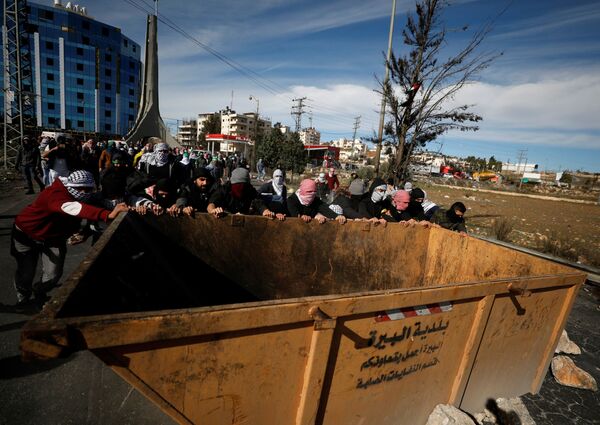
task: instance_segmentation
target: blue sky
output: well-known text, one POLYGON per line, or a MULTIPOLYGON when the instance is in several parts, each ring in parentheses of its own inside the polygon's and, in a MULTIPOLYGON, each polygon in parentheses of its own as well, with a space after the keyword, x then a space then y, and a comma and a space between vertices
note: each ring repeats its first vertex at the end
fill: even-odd
MULTIPOLYGON (((253 0, 193 0, 186 1, 160 0, 159 12, 199 40, 260 76, 261 87, 163 24, 159 24, 160 106, 163 117, 180 119, 218 110, 231 104, 239 113, 254 110, 257 103, 248 99, 250 94, 260 100, 260 114, 293 127, 290 112, 293 98, 308 97, 306 110, 312 112, 313 125, 322 132, 322 141, 351 136, 355 116, 362 116, 358 136, 371 136, 377 127, 380 98, 374 91, 377 87, 376 77, 384 76, 383 52, 387 47, 391 0, 253 0)), ((482 49, 505 53, 455 100, 474 105, 473 110, 484 117, 478 132, 448 134, 429 147, 448 154, 486 156, 515 161, 519 150, 526 149, 529 162, 536 162, 544 169, 583 169, 600 172, 600 3, 596 0, 455 0, 442 16, 449 31, 448 50, 460 48, 474 30, 504 9, 482 49), (467 32, 457 30, 469 24, 467 32)), ((143 44, 145 28, 144 14, 125 0, 81 1, 94 18, 121 28, 124 34, 143 44)), ((405 53, 400 32, 406 23, 406 12, 414 10, 414 1, 397 0, 394 51, 405 53)), ((130 0, 142 7, 152 6, 151 0, 130 0)), ((309 117, 306 113, 302 125, 308 126, 309 117)))

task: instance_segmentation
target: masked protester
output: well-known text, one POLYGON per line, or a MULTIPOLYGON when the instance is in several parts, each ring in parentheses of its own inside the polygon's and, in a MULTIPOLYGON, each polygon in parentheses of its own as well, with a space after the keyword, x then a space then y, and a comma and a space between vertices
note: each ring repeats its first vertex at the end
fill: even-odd
POLYGON ((66 178, 60 178, 42 192, 35 201, 18 214, 13 227, 11 241, 11 255, 17 260, 17 268, 14 279, 14 283, 17 294, 18 305, 28 305, 32 294, 37 305, 41 306, 47 299, 47 292, 57 285, 62 275, 66 251, 66 242, 69 236, 78 231, 82 219, 106 222, 117 217, 120 212, 129 210, 125 204, 117 204, 113 211, 88 204, 95 186, 93 175, 89 171, 79 170, 73 172, 66 178), (41 281, 34 283, 37 265, 41 256, 42 262, 41 281))
POLYGON ((425 196, 424 192, 419 188, 413 188, 410 193, 410 201, 408 206, 404 212, 410 215, 410 218, 419 221, 426 220, 423 208, 423 203, 425 196))
POLYGON ((138 193, 130 198, 130 205, 132 205, 139 214, 143 215, 149 212, 151 212, 156 215, 160 215, 167 211, 173 215, 177 215, 171 212, 176 200, 176 187, 173 181, 169 179, 160 179, 155 183, 145 188, 142 193, 138 193))
POLYGON ((317 196, 317 183, 310 179, 304 179, 295 194, 287 198, 287 206, 290 217, 298 217, 307 223, 314 219, 321 224, 330 219, 335 219, 343 224, 346 220, 345 216, 337 214, 336 212, 329 208, 327 204, 320 200, 317 196))
POLYGON ((45 187, 39 176, 41 172, 41 157, 39 149, 34 140, 31 140, 29 137, 25 136, 21 145, 18 151, 15 167, 16 170, 21 170, 24 179, 27 185, 27 190, 26 194, 34 194, 32 178, 38 185, 41 192, 45 187))
POLYGON ((273 173, 272 180, 262 185, 258 191, 261 198, 269 210, 275 213, 277 218, 280 220, 284 220, 287 213, 287 188, 285 185, 285 179, 282 170, 276 169, 273 173))
POLYGON ((139 160, 138 169, 147 176, 150 183, 155 183, 161 179, 168 179, 173 180, 177 188, 186 181, 190 176, 190 170, 173 156, 170 155, 168 144, 160 142, 156 144, 152 153, 144 156, 139 160))
POLYGON ((48 145, 48 150, 44 151, 42 157, 47 159, 47 163, 49 170, 49 186, 59 177, 67 177, 74 166, 68 154, 65 138, 59 137, 57 141, 48 145))
POLYGON ((268 209, 250 182, 250 175, 248 169, 244 168, 236 168, 232 173, 230 180, 222 186, 211 196, 207 210, 207 212, 217 217, 221 217, 224 213, 237 214, 259 214, 271 218, 275 217, 275 213, 268 209))
POLYGON ((359 204, 359 213, 363 219, 365 218, 376 223, 380 223, 385 225, 386 221, 382 213, 390 208, 390 203, 387 199, 387 184, 380 178, 375 178, 370 186, 369 195, 362 199, 359 204))
POLYGON ((183 213, 190 216, 195 212, 206 213, 210 198, 219 188, 210 172, 206 168, 202 167, 196 169, 192 178, 181 186, 175 206, 177 214, 183 213))
POLYGON ((449 209, 445 211, 438 209, 434 214, 432 218, 432 222, 437 224, 444 228, 462 233, 467 235, 467 231, 464 218, 466 208, 464 204, 460 202, 455 202, 449 209))
POLYGON ((326 202, 328 201, 328 197, 330 193, 330 192, 325 173, 319 173, 319 174, 316 180, 316 190, 317 195, 316 195, 321 201, 326 202))

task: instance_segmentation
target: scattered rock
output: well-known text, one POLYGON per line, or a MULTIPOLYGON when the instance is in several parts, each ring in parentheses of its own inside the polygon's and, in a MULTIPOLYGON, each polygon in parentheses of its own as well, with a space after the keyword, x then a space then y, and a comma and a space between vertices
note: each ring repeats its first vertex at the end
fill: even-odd
POLYGON ((573 360, 566 356, 557 356, 552 359, 551 368, 552 372, 555 379, 559 384, 572 387, 594 391, 598 389, 596 381, 590 374, 579 368, 574 364, 573 360))
POLYGON ((570 354, 577 355, 581 354, 581 349, 573 342, 569 338, 565 329, 563 331, 555 351, 556 354, 570 354))
POLYGON ((526 407, 523 403, 520 398, 516 397, 511 399, 499 398, 494 402, 488 403, 488 408, 483 411, 485 412, 474 414, 475 419, 479 425, 536 425, 536 424, 526 407))
POLYGON ((431 413, 426 424, 427 425, 476 425, 472 419, 466 414, 457 408, 451 405, 438 404, 431 413))

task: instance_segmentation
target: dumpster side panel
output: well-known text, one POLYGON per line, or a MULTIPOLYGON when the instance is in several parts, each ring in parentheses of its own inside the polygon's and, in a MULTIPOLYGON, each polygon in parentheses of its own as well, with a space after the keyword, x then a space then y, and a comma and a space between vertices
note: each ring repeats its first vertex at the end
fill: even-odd
POLYGON ((512 295, 498 295, 495 299, 475 362, 461 404, 462 409, 472 412, 482 411, 488 399, 494 399, 537 391, 537 386, 547 371, 548 364, 567 317, 578 286, 573 286, 535 290, 528 296, 512 295))
POLYGON ((194 218, 178 218, 164 217, 148 219, 148 224, 155 227, 219 272, 241 285, 262 300, 360 292, 385 289, 418 287, 422 285, 430 229, 412 228, 391 224, 385 228, 367 223, 348 223, 342 226, 334 221, 320 225, 316 222, 306 223, 294 218, 288 220, 284 223, 262 217, 240 216, 226 217, 217 221, 204 213, 194 218), (388 258, 402 258, 402 264, 390 263, 388 258), (206 234, 218 234, 219 238, 205 238, 206 234), (285 225, 285 232, 279 231, 285 225))
POLYGON ((568 273, 574 271, 563 266, 516 251, 473 238, 461 236, 455 232, 434 228, 430 233, 428 257, 425 267, 425 285, 445 284, 505 278, 524 277, 568 273))
POLYGON ((311 346, 313 326, 292 327, 286 326, 249 331, 238 332, 152 344, 109 349, 143 384, 156 392, 183 417, 185 422, 176 414, 171 416, 182 423, 193 423, 207 425, 221 425, 239 423, 274 425, 281 424, 282 418, 290 418, 289 424, 295 418, 304 382, 304 375, 311 346))
POLYGON ((484 314, 478 313, 483 305, 481 298, 458 302, 420 306, 359 317, 349 317, 340 323, 337 339, 334 343, 335 365, 328 390, 326 405, 321 406, 321 418, 326 425, 377 424, 412 424, 425 423, 435 404, 452 402, 456 388, 461 386, 459 381, 464 378, 458 369, 471 363, 464 358, 473 355, 472 345, 479 343, 477 328, 483 328, 488 309, 484 308, 484 314))

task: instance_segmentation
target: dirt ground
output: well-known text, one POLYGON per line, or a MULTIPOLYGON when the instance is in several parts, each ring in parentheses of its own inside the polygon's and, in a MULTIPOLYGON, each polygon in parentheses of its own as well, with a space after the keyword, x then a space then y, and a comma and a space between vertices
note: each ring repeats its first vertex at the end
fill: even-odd
POLYGON ((447 186, 434 185, 426 182, 415 182, 414 186, 422 187, 432 201, 446 208, 456 201, 463 202, 467 208, 466 220, 469 231, 474 234, 491 237, 496 237, 494 227, 502 222, 512 228, 508 236, 508 241, 517 245, 551 253, 578 262, 598 267, 600 266, 600 205, 576 203, 565 200, 533 199, 528 197, 507 195, 500 192, 492 193, 447 186))

